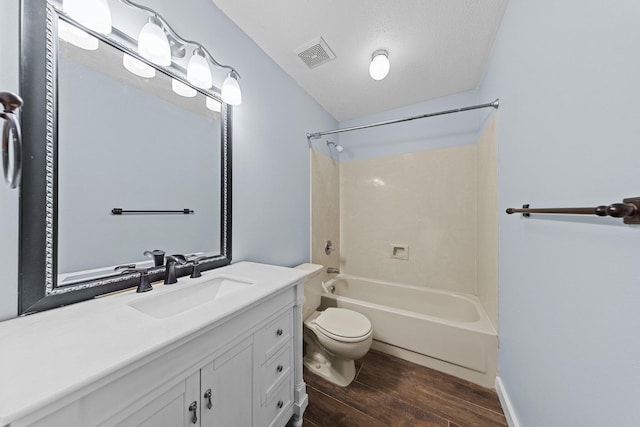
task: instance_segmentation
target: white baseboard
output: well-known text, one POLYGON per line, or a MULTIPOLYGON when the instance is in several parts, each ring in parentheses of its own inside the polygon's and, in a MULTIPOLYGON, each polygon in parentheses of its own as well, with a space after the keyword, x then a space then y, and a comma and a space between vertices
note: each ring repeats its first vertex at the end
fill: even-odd
POLYGON ((496 391, 503 409, 503 411, 507 421, 509 427, 521 427, 512 404, 505 388, 499 376, 496 377, 495 385, 496 391))

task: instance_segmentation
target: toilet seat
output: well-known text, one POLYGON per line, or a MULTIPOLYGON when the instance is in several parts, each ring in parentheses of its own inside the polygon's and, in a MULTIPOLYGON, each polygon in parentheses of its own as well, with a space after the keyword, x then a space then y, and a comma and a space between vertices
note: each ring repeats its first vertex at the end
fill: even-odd
POLYGON ((315 325, 317 326, 316 331, 324 335, 329 338, 342 342, 358 342, 366 339, 371 335, 372 326, 368 318, 360 313, 351 310, 331 307, 323 311, 314 321, 315 325))

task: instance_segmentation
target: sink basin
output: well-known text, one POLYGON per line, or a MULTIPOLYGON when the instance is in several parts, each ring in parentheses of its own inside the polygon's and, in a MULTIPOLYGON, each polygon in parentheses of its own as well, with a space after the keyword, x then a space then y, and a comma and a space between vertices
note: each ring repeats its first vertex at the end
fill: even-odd
MULTIPOLYGON (((187 286, 178 290, 164 293, 140 299, 128 304, 133 308, 145 314, 155 318, 167 318, 194 308, 202 304, 213 301, 246 288, 254 283, 233 278, 222 277, 218 277, 201 283, 187 286)), ((173 286, 180 286, 179 283, 173 286)))

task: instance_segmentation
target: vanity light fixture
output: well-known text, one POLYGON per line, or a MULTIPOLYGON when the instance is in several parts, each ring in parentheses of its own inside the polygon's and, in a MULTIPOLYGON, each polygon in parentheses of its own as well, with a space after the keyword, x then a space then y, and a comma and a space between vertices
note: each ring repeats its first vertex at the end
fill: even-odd
POLYGON ((378 81, 384 79, 388 75, 390 68, 390 64, 388 56, 388 52, 385 50, 378 50, 373 53, 371 62, 369 68, 369 73, 372 79, 378 81))
POLYGON ((238 76, 234 69, 228 73, 228 74, 223 83, 221 90, 221 97, 224 102, 230 105, 240 105, 242 102, 242 94, 237 80, 238 76))
POLYGON ((191 87, 187 85, 176 79, 172 78, 172 90, 177 94, 184 97, 191 98, 197 96, 197 91, 191 87))
POLYGON ((162 28, 162 24, 156 16, 151 16, 140 32, 138 38, 138 53, 155 64, 162 66, 167 66, 171 65, 171 48, 165 32, 162 28))
POLYGON ((63 0, 62 8, 72 18, 80 24, 87 28, 102 34, 110 34, 112 27, 112 21, 111 12, 107 0, 63 0))
POLYGON ((137 59, 123 52, 123 66, 129 71, 134 74, 144 78, 153 78, 156 74, 156 70, 152 67, 137 59))
POLYGON ((188 63, 187 70, 187 80, 195 86, 204 89, 209 89, 212 85, 212 78, 211 71, 201 48, 196 48, 193 53, 193 54, 188 63))
POLYGON ((221 112, 222 108, 222 106, 220 102, 212 98, 208 97, 206 97, 206 107, 211 110, 215 112, 221 112))
MULTIPOLYGON (((242 95, 238 80, 240 76, 233 67, 219 63, 205 47, 196 42, 181 38, 162 17, 153 10, 145 6, 139 5, 129 0, 120 0, 121 3, 145 12, 148 16, 147 22, 139 33, 137 50, 140 55, 152 63, 162 66, 171 66, 174 59, 177 65, 181 65, 182 60, 185 56, 186 49, 193 49, 187 65, 187 81, 192 85, 198 88, 207 90, 213 86, 212 72, 210 66, 212 64, 220 68, 225 68, 230 70, 221 87, 221 98, 224 103, 235 106, 242 103, 242 95)), ((181 94, 186 97, 183 93, 192 92, 183 90, 181 94)), ((69 1, 88 1, 86 0, 65 0, 69 1)))
POLYGON ((79 28, 72 25, 62 20, 58 20, 58 37, 63 40, 76 46, 83 49, 92 51, 98 49, 99 45, 99 40, 79 28))

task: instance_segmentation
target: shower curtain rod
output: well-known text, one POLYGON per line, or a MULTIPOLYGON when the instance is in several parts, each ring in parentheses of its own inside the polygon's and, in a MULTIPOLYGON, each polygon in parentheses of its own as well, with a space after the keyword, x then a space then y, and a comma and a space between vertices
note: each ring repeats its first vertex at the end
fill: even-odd
POLYGON ((327 135, 351 131, 380 126, 392 124, 425 118, 455 113, 490 107, 498 109, 499 105, 499 99, 492 101, 494 102, 455 109, 437 112, 400 119, 391 120, 379 122, 376 123, 326 131, 311 133, 307 133, 307 139, 310 147, 311 145, 311 139, 318 139, 325 135, 327 135))

